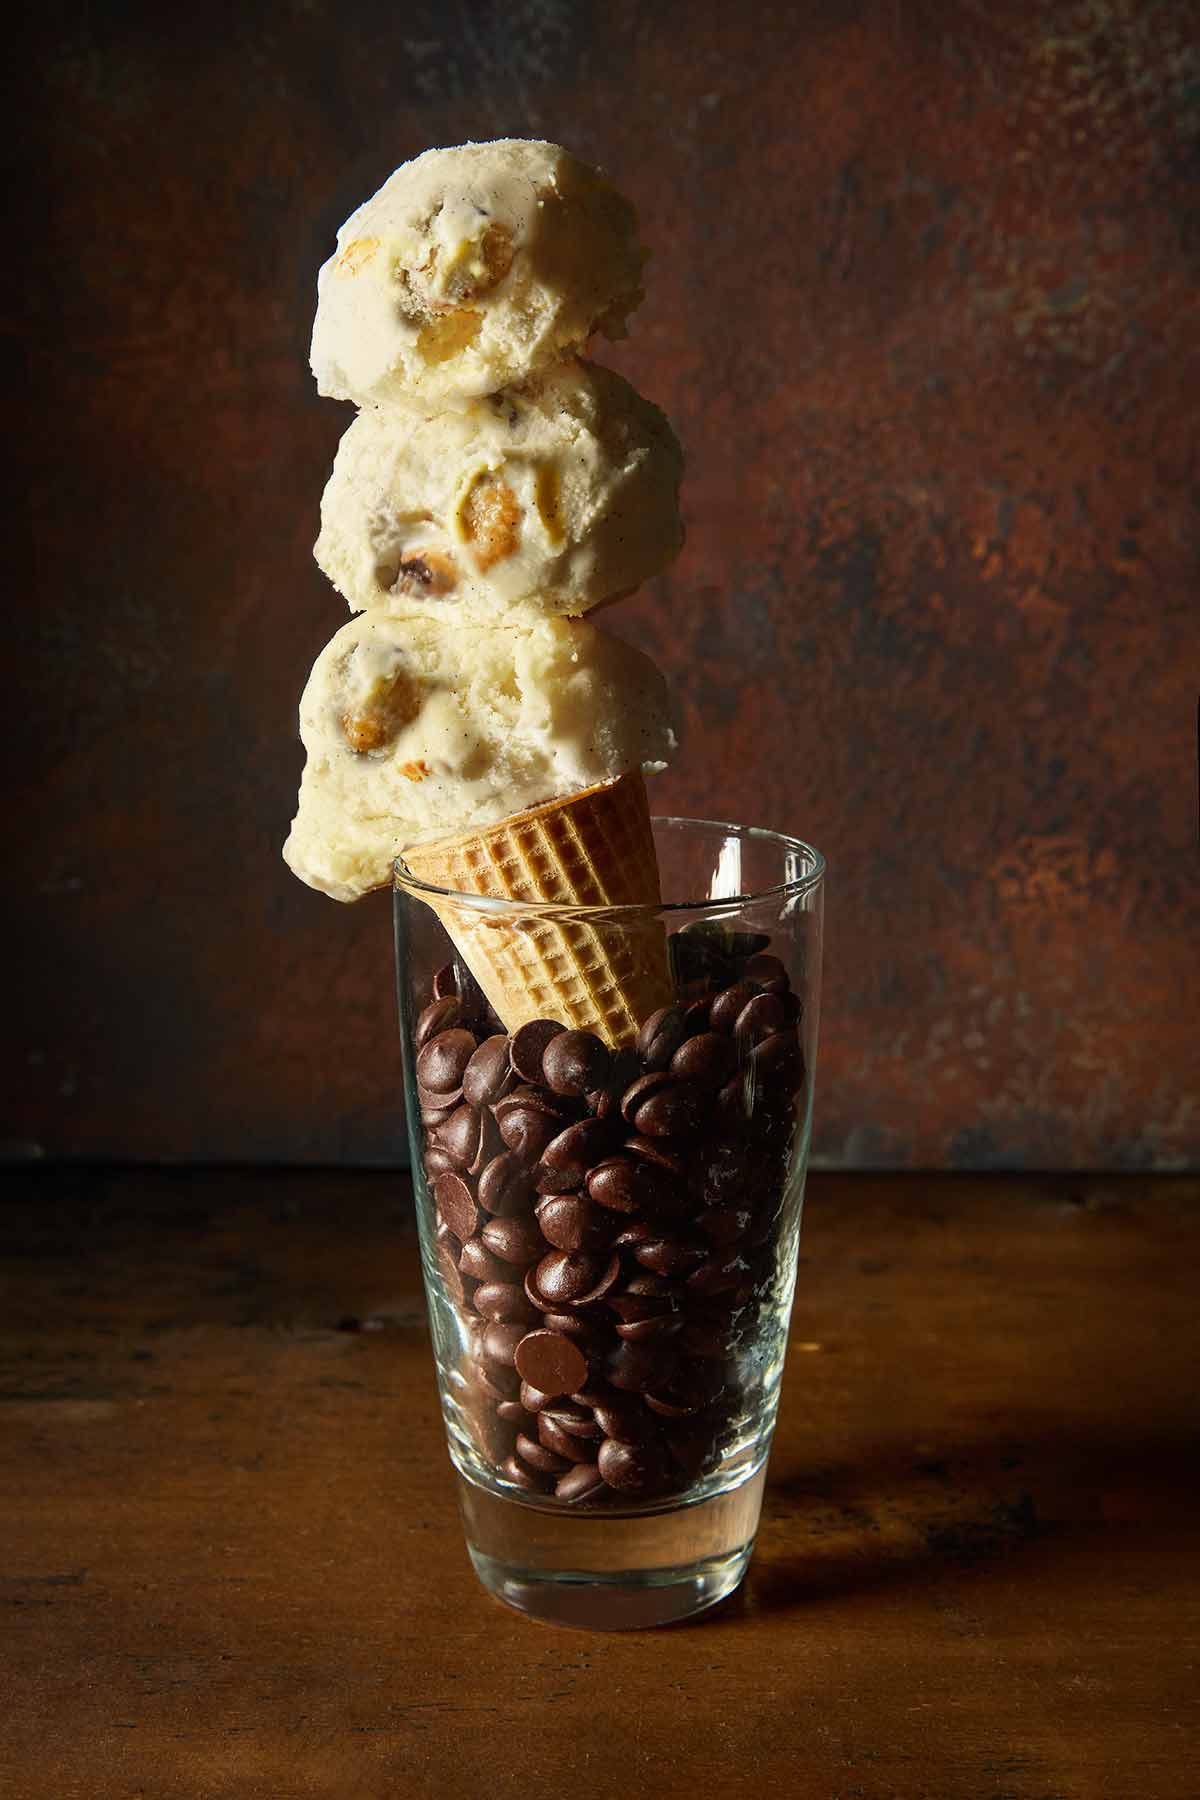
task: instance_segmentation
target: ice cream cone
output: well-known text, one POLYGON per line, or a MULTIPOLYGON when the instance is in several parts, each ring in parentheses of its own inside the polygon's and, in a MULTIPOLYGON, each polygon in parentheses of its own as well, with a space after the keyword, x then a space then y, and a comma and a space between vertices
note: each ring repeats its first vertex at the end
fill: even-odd
MULTIPOLYGON (((553 1018, 568 1028, 590 1030, 615 1048, 632 1043, 643 1020, 669 1000, 671 992, 664 926, 656 916, 632 922, 535 912, 498 917, 425 896, 508 1031, 537 1018, 553 1018)), ((477 831, 407 849, 402 859, 417 880, 453 892, 573 909, 660 905, 661 892, 644 781, 640 771, 527 810, 477 831)))

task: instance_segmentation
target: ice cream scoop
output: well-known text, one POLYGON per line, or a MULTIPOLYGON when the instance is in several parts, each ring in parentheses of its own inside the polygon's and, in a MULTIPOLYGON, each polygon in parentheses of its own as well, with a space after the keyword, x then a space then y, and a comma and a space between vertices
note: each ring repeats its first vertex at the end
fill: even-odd
POLYGON ((429 151, 399 169, 339 230, 337 252, 320 270, 311 360, 320 393, 364 406, 380 402, 432 411, 452 409, 530 375, 580 348, 594 331, 623 337, 627 315, 640 303, 643 260, 633 207, 594 171, 558 146, 537 141, 503 140, 429 151))
POLYGON ((614 372, 572 357, 537 377, 457 411, 399 421, 393 411, 363 410, 342 438, 322 503, 322 528, 314 551, 318 564, 354 610, 381 606, 408 613, 423 609, 459 620, 501 620, 515 601, 546 612, 576 616, 656 574, 676 555, 683 537, 677 499, 683 456, 665 415, 614 372))
POLYGON ((343 626, 318 657, 301 701, 301 735, 307 754, 296 816, 283 855, 294 872, 310 885, 346 902, 391 881, 393 858, 410 843, 484 827, 527 809, 637 770, 662 768, 674 753, 676 740, 665 682, 651 661, 634 648, 583 620, 548 619, 528 612, 502 627, 451 629, 427 616, 397 617, 373 609, 343 626))

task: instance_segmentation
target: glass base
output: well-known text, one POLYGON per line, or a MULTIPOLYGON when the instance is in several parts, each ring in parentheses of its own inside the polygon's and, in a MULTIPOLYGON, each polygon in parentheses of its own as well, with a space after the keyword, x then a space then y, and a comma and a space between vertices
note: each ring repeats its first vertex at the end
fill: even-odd
POLYGON ((568 1512, 501 1496, 458 1474, 458 1492, 472 1564, 486 1589, 508 1605, 549 1623, 591 1630, 641 1629, 685 1620, 717 1604, 737 1588, 749 1563, 766 1480, 764 1464, 737 1488, 695 1503, 651 1512, 568 1512))

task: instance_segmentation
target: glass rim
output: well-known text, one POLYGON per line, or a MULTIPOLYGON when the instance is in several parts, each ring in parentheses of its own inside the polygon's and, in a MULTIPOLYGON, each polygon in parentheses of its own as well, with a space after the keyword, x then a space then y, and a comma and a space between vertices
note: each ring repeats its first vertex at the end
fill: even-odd
POLYGON ((785 833, 723 821, 661 815, 651 817, 651 825, 718 833, 741 840, 769 843, 785 851, 803 855, 811 865, 803 875, 753 891, 724 897, 608 905, 573 904, 556 901, 526 902, 443 888, 419 878, 409 870, 402 852, 393 859, 393 890, 498 918, 519 915, 583 917, 613 922, 629 918, 704 912, 709 917, 723 917, 764 901, 799 898, 818 889, 826 874, 826 858, 809 842, 785 833))

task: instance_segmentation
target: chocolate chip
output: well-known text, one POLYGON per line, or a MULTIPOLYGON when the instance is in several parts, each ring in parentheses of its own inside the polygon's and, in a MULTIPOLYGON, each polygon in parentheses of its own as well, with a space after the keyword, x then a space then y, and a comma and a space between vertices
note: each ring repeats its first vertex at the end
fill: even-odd
POLYGON ((609 1211, 629 1215, 636 1213, 644 1203, 644 1195, 649 1183, 642 1168, 627 1157, 618 1155, 610 1158, 592 1168, 587 1177, 587 1192, 592 1199, 609 1211))
POLYGON ((737 1066, 737 1052, 734 1044, 728 1036, 715 1032, 703 1031, 685 1041, 674 1054, 670 1064, 670 1074, 689 1080, 706 1092, 720 1089, 733 1075, 737 1066))
POLYGON ((529 1492, 545 1493, 549 1491, 551 1486, 550 1478, 529 1468, 513 1454, 499 1465, 498 1472, 509 1483, 529 1492))
MULTIPOLYGON (((702 1193, 706 1204, 721 1206, 747 1205, 750 1149, 739 1129, 733 1133, 723 1132, 708 1139, 695 1159, 693 1173, 695 1190, 702 1193)), ((722 1104, 719 1095, 714 1110, 722 1104)))
POLYGON ((526 1266, 545 1252, 545 1242, 534 1218, 526 1217, 490 1218, 481 1229, 480 1236, 485 1247, 504 1264, 526 1266))
POLYGON ((488 1363, 513 1368, 516 1349, 528 1327, 525 1323, 491 1321, 487 1325, 482 1338, 482 1354, 488 1363))
POLYGON ((671 1312, 671 1301, 667 1298, 613 1292, 606 1297, 605 1303, 621 1322, 632 1322, 662 1316, 671 1312))
POLYGON ((740 1284, 745 1267, 738 1258, 723 1253, 709 1256, 686 1277, 685 1286, 690 1297, 709 1298, 735 1290, 740 1284))
POLYGON ((556 1095, 542 1085, 523 1083, 505 1094, 493 1107, 496 1118, 501 1118, 510 1110, 525 1108, 537 1110, 556 1120, 560 1129, 573 1114, 572 1103, 564 1097, 556 1095))
POLYGON ((643 1024, 637 1037, 637 1048, 648 1071, 665 1070, 686 1036, 682 1013, 677 1007, 668 1006, 656 1010, 643 1024))
POLYGON ((715 1107, 719 1128, 723 1130, 735 1130, 749 1120, 753 1111, 753 1092, 744 1075, 740 1073, 721 1089, 716 1098, 715 1107))
POLYGON ((454 1104, 444 1107, 433 1108, 421 1106, 420 1111, 420 1117, 428 1132, 433 1133, 452 1116, 455 1109, 454 1104))
POLYGON ((459 1306, 463 1305, 467 1297, 466 1287, 462 1274, 456 1265, 453 1251, 448 1245, 444 1244, 438 1248, 437 1259, 443 1285, 448 1296, 454 1305, 459 1306))
POLYGON ((743 1008, 735 1020, 734 1035, 739 1042, 745 1041, 754 1044, 771 1035, 784 1029, 787 1022, 784 1004, 777 995, 764 992, 754 996, 743 1008))
POLYGON ((483 1140, 483 1115, 463 1102, 436 1127, 436 1141, 454 1161, 456 1168, 463 1170, 469 1169, 472 1163, 477 1161, 483 1140))
POLYGON ((677 986, 683 987, 692 982, 702 980, 720 983, 728 979, 732 969, 731 960, 724 948, 724 936, 719 927, 714 931, 705 920, 671 936, 668 941, 668 952, 673 975, 677 986))
POLYGON ((474 1365, 471 1374, 472 1384, 490 1399, 498 1403, 516 1397, 519 1385, 514 1370, 500 1364, 486 1364, 481 1360, 474 1365))
POLYGON ((684 1157, 674 1148, 661 1141, 640 1135, 628 1137, 623 1147, 625 1154, 653 1164, 657 1168, 664 1170, 681 1181, 686 1177, 686 1163, 684 1157))
POLYGON ((746 960, 739 972, 743 978, 757 981, 767 992, 784 993, 790 989, 790 979, 785 965, 778 957, 761 951, 746 960))
POLYGON ((585 1463, 591 1461, 595 1454, 595 1444, 583 1442, 567 1432, 555 1418, 552 1409, 548 1407, 539 1413, 537 1419, 537 1431, 539 1440, 546 1448, 570 1463, 585 1463))
POLYGON ((604 1490, 604 1483, 596 1463, 578 1463, 559 1479, 554 1489, 555 1497, 568 1504, 583 1502, 604 1490))
POLYGON ((728 1348, 728 1327, 713 1323, 690 1321, 685 1324, 681 1333, 681 1348, 685 1355, 711 1360, 722 1360, 728 1348))
POLYGON ((704 1112, 704 1097, 701 1089, 690 1081, 674 1080, 668 1075, 667 1084, 639 1102, 634 1110, 631 1122, 639 1134, 654 1138, 686 1136, 699 1128, 704 1112))
POLYGON ((707 1256, 707 1247, 694 1244, 678 1238, 657 1238, 634 1247, 634 1256, 641 1265, 654 1273, 665 1276, 679 1275, 696 1267, 707 1256))
POLYGON ((582 1387, 587 1375, 587 1359, 577 1345, 561 1334, 545 1330, 535 1330, 523 1338, 516 1351, 516 1367, 522 1379, 545 1395, 569 1394, 582 1387))
POLYGON ((458 1267, 465 1274, 482 1283, 508 1282, 510 1274, 504 1263, 492 1255, 478 1235, 464 1243, 458 1261, 458 1267))
POLYGON ((619 1442, 635 1445, 653 1441, 659 1432, 655 1419, 648 1415, 638 1399, 614 1392, 610 1399, 594 1408, 594 1420, 604 1435, 619 1442))
POLYGON ((673 1304, 678 1297, 678 1290, 675 1283, 659 1275, 638 1271, 625 1282, 622 1291, 628 1296, 640 1298, 651 1298, 673 1304))
POLYGON ((460 1028, 439 1031, 425 1043, 416 1058, 416 1078, 421 1087, 439 1093, 461 1088, 464 1072, 476 1049, 476 1039, 470 1031, 460 1028))
POLYGON ((796 992, 789 990, 779 991, 776 987, 768 991, 774 991, 784 1010, 785 1020, 788 1025, 797 1025, 803 1015, 803 1005, 800 997, 796 992))
POLYGON ((529 1416, 526 1410, 519 1400, 504 1400, 496 1404, 496 1411, 499 1418, 503 1421, 510 1424, 522 1425, 526 1423, 529 1416))
POLYGON ((498 1127, 494 1118, 490 1111, 484 1109, 477 1112, 480 1123, 480 1130, 476 1151, 468 1167, 468 1172, 474 1176, 479 1176, 485 1167, 501 1153, 503 1149, 498 1127))
POLYGON ((442 998, 456 995, 458 986, 453 962, 439 967, 434 975, 432 983, 432 991, 435 997, 442 998))
POLYGON ((711 1428, 707 1420, 686 1419, 665 1429, 663 1436, 667 1449, 672 1459, 689 1481, 694 1481, 710 1466, 718 1460, 719 1451, 713 1442, 711 1428))
POLYGON ((729 933, 728 940, 729 953, 736 959, 743 961, 768 949, 771 939, 768 933, 734 930, 729 933))
POLYGON ((537 1322, 541 1313, 529 1303, 523 1288, 515 1283, 500 1281, 483 1283, 474 1292, 473 1304, 477 1313, 487 1319, 505 1323, 521 1323, 527 1327, 537 1322))
POLYGON ((700 1400, 675 1400, 646 1392, 642 1395, 646 1405, 655 1413, 661 1416, 673 1419, 685 1418, 700 1410, 700 1400))
POLYGON ((620 1279, 622 1270, 621 1259, 618 1254, 612 1254, 600 1275, 589 1291, 572 1303, 576 1308, 590 1306, 604 1299, 620 1279))
POLYGON ((653 1443, 628 1444, 607 1437, 601 1444, 597 1457, 597 1466, 605 1483, 618 1492, 641 1495, 655 1492, 663 1483, 665 1472, 661 1453, 653 1443))
POLYGON ((523 1462, 531 1467, 544 1473, 560 1475, 575 1465, 573 1460, 559 1455, 536 1440, 530 1438, 523 1433, 518 1433, 516 1440, 516 1449, 523 1462))
POLYGON ((546 1329, 557 1332, 572 1339, 587 1355, 602 1345, 595 1321, 588 1316, 582 1316, 574 1312, 558 1311, 548 1307, 540 1313, 540 1323, 546 1329))
POLYGON ((612 1404, 623 1404, 626 1397, 618 1394, 609 1384, 600 1380, 591 1381, 587 1388, 573 1393, 569 1396, 570 1400, 586 1408, 593 1409, 597 1406, 612 1404))
POLYGON ((746 1234, 753 1215, 748 1211, 728 1206, 708 1206, 696 1216, 695 1224, 708 1240, 718 1248, 728 1248, 746 1234))
POLYGON ((676 1365, 676 1360, 670 1349, 656 1345, 640 1345, 621 1341, 608 1358, 605 1371, 608 1381, 623 1392, 644 1393, 669 1381, 676 1365))
POLYGON ((442 1092, 437 1091, 424 1087, 418 1080, 416 1087, 418 1102, 423 1113, 433 1110, 452 1108, 462 1099, 463 1091, 461 1086, 442 1092))
POLYGON ((563 1033, 564 1027, 557 1022, 545 1018, 524 1024, 510 1039, 510 1056, 513 1068, 524 1082, 539 1083, 542 1079, 544 1052, 551 1039, 563 1033))
POLYGON ((731 1033, 739 1014, 746 1005, 760 990, 756 982, 741 980, 727 987, 713 999, 709 1014, 710 1027, 715 1031, 731 1033))
POLYGON ((534 1185, 539 1196, 544 1197, 570 1193, 578 1188, 581 1178, 577 1171, 565 1170, 557 1171, 540 1162, 533 1172, 534 1185))
POLYGON ((530 1173, 511 1152, 502 1151, 487 1163, 480 1174, 477 1189, 478 1202, 488 1214, 503 1217, 517 1216, 528 1211, 533 1197, 533 1185, 530 1173))
POLYGON ((619 1111, 621 1095, 642 1071, 640 1059, 635 1051, 627 1048, 617 1052, 613 1058, 608 1075, 602 1087, 589 1091, 586 1097, 588 1105, 595 1117, 605 1120, 619 1111))
POLYGON ((522 1380, 520 1390, 520 1402, 522 1406, 528 1413, 535 1414, 541 1410, 545 1405, 549 1404, 552 1397, 535 1388, 526 1381, 522 1380))
POLYGON ((684 1323, 682 1315, 671 1312, 662 1312, 657 1314, 621 1322, 615 1325, 615 1331, 624 1341, 638 1343, 664 1339, 676 1335, 684 1323))
MULTIPOLYGON (((453 1170, 455 1166, 453 1158, 439 1145, 431 1141, 427 1144, 423 1160, 426 1172, 431 1182, 440 1174, 453 1170)), ((448 1111, 445 1116, 449 1116, 448 1111)))
POLYGON ((478 1046, 466 1065, 462 1077, 462 1089, 464 1097, 472 1106, 481 1107, 494 1103, 515 1085, 515 1078, 509 1062, 509 1040, 505 1034, 491 1036, 478 1046))
POLYGON ((571 1125, 559 1132, 546 1145, 542 1153, 538 1182, 548 1177, 555 1182, 567 1184, 551 1189, 557 1192, 570 1192, 582 1184, 590 1168, 605 1157, 613 1143, 613 1127, 604 1121, 590 1118, 571 1125))
POLYGON ((627 1123, 632 1124, 638 1108, 654 1094, 671 1083, 672 1078, 666 1070, 641 1075, 628 1087, 621 1099, 621 1114, 627 1123))
POLYGON ((804 1057, 794 1030, 786 1030, 768 1036, 754 1046, 750 1056, 751 1065, 758 1079, 780 1086, 790 1092, 800 1085, 804 1075, 804 1057))
POLYGON ((588 1291, 599 1276, 604 1263, 601 1259, 581 1253, 556 1250, 547 1255, 538 1263, 534 1278, 537 1290, 553 1305, 569 1302, 588 1291))
POLYGON ((543 1410, 564 1431, 574 1438, 592 1440, 604 1435, 591 1410, 575 1402, 556 1398, 548 1402, 543 1410))
POLYGON ((686 1035, 690 1037, 708 1029, 712 997, 710 993, 693 999, 684 1009, 684 1022, 686 1035))
POLYGON ((545 1313, 551 1304, 546 1297, 541 1294, 536 1282, 537 1262, 526 1268, 523 1280, 523 1290, 529 1302, 538 1312, 539 1316, 545 1313))
POLYGON ((413 1044, 419 1052, 435 1035, 459 1025, 462 1017, 462 1007, 457 997, 451 995, 431 1001, 420 1013, 413 1032, 413 1044))
POLYGON ((614 1222, 611 1215, 578 1193, 547 1197, 536 1207, 536 1216, 543 1235, 552 1246, 562 1251, 582 1251, 592 1253, 607 1249, 613 1236, 614 1222))
POLYGON ((469 1184, 457 1173, 443 1173, 435 1181, 433 1190, 437 1211, 458 1239, 463 1242, 473 1236, 479 1224, 479 1214, 469 1184))
POLYGON ((551 1038, 544 1048, 540 1078, 556 1093, 569 1096, 583 1096, 589 1091, 603 1086, 611 1066, 612 1054, 600 1038, 590 1032, 582 1030, 567 1030, 551 1038))
POLYGON ((548 1145, 561 1129, 561 1119, 532 1103, 520 1102, 513 1104, 511 1096, 496 1113, 500 1137, 521 1163, 528 1166, 537 1162, 548 1145))

